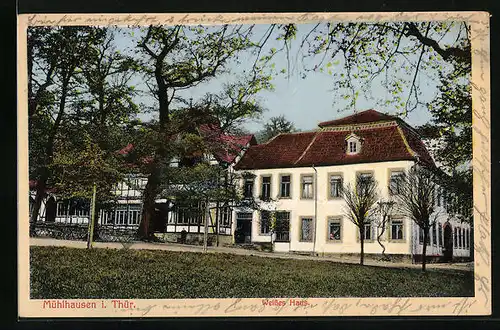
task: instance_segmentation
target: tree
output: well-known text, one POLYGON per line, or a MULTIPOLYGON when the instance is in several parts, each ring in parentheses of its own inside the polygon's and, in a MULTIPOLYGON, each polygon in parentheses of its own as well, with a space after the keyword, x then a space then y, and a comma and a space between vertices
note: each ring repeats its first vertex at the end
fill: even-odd
MULTIPOLYGON (((241 26, 232 26, 225 25, 219 28, 198 26, 194 27, 181 26, 169 27, 161 27, 151 26, 144 31, 144 35, 138 43, 138 50, 143 57, 142 68, 151 93, 158 100, 158 140, 155 145, 155 152, 152 160, 143 198, 143 208, 142 217, 138 233, 140 237, 147 238, 151 236, 151 229, 150 224, 154 209, 155 198, 160 192, 160 177, 166 170, 169 160, 173 155, 173 151, 169 149, 173 137, 182 131, 182 127, 172 122, 172 113, 174 102, 178 100, 178 91, 194 87, 209 80, 225 71, 228 63, 240 52, 254 47, 254 43, 250 41, 251 29, 241 26)), ((254 90, 259 90, 267 87, 270 78, 258 73, 253 75, 251 81, 260 83, 254 83, 254 90)))
POLYGON ((297 131, 297 130, 292 122, 287 120, 284 115, 269 118, 269 122, 265 123, 263 130, 258 133, 258 137, 259 143, 264 143, 277 135, 281 133, 292 133, 297 131))
MULTIPOLYGON (((79 82, 78 78, 79 70, 87 57, 91 45, 100 42, 104 36, 103 30, 98 28, 84 27, 63 27, 54 29, 46 35, 41 30, 31 34, 31 43, 38 44, 34 40, 39 37, 38 43, 44 43, 45 51, 36 52, 37 47, 29 48, 34 52, 27 56, 34 61, 47 62, 49 69, 54 71, 45 79, 51 83, 36 92, 29 92, 31 106, 30 111, 30 132, 36 133, 32 137, 38 140, 34 143, 30 143, 30 147, 39 147, 30 151, 30 160, 36 161, 30 165, 30 176, 37 181, 34 205, 30 221, 34 222, 37 220, 42 200, 45 196, 47 185, 51 175, 50 168, 54 158, 56 142, 67 115, 68 104, 75 95, 74 91, 79 82), (43 93, 45 102, 41 102, 37 97, 43 93), (53 88, 49 91, 48 86, 52 84, 53 88), (41 123, 48 126, 40 128, 41 123), (50 54, 47 49, 54 52, 50 54)), ((35 81, 36 70, 32 67, 29 72, 31 81, 35 81)), ((30 88, 34 88, 34 84, 30 83, 30 88)))
POLYGON ((422 261, 422 271, 426 271, 426 253, 427 243, 429 239, 429 230, 435 224, 439 213, 435 210, 436 202, 436 192, 438 179, 432 170, 417 164, 413 166, 410 170, 397 178, 398 192, 395 196, 397 203, 397 209, 403 214, 414 222, 423 232, 422 261))
POLYGON ((381 246, 382 250, 382 260, 389 260, 385 253, 386 247, 382 244, 381 239, 385 232, 390 219, 395 202, 390 199, 386 201, 378 201, 376 207, 375 212, 379 219, 373 221, 379 230, 377 237, 377 243, 381 246))
MULTIPOLYGON (((358 227, 358 231, 360 246, 360 264, 364 265, 364 243, 366 232, 366 227, 371 228, 376 212, 376 205, 378 198, 377 183, 372 176, 364 176, 361 174, 356 177, 356 183, 354 186, 348 183, 342 188, 342 197, 346 204, 345 211, 346 216, 352 223, 358 227)), ((372 233, 370 232, 370 238, 372 233)))
MULTIPOLYGON (((310 72, 325 72, 332 75, 335 99, 340 98, 348 101, 347 109, 355 109, 357 101, 362 94, 368 99, 375 99, 369 92, 373 83, 378 81, 392 98, 378 99, 377 101, 398 111, 400 115, 405 116, 419 106, 427 107, 421 98, 424 92, 420 76, 439 81, 439 73, 451 67, 460 67, 470 72, 471 55, 470 28, 466 22, 456 21, 437 22, 338 22, 318 23, 302 35, 297 58, 301 60, 304 78, 310 72)), ((289 59, 290 44, 297 36, 297 24, 288 24, 267 31, 269 36, 277 30, 282 31, 275 39, 283 41, 289 59)))

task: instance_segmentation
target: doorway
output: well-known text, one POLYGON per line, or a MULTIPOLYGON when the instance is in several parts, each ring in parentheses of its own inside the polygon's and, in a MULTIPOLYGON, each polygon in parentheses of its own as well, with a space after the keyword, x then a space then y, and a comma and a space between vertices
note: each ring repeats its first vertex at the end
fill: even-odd
POLYGON ((444 238, 443 257, 443 261, 447 262, 451 262, 453 257, 453 239, 452 228, 450 224, 448 223, 449 224, 445 224, 444 231, 444 238))
POLYGON ((251 243, 252 216, 252 213, 244 212, 238 212, 236 216, 235 243, 240 244, 247 243, 251 243))

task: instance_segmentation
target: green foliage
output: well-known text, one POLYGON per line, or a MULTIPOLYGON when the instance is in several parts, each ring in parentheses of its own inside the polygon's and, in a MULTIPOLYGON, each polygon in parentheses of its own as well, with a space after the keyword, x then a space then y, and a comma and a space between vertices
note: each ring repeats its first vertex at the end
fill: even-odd
POLYGON ((284 115, 279 115, 281 116, 271 117, 268 122, 264 124, 264 128, 257 135, 259 143, 264 143, 270 139, 281 133, 292 133, 298 131, 292 122, 286 119, 284 115))
POLYGON ((282 259, 224 254, 134 250, 94 249, 90 250, 53 247, 30 247, 31 275, 30 298, 35 299, 106 299, 117 298, 144 299, 158 299, 284 297, 451 297, 473 296, 474 282, 472 272, 434 272, 422 273, 414 269, 396 269, 319 261, 282 259))

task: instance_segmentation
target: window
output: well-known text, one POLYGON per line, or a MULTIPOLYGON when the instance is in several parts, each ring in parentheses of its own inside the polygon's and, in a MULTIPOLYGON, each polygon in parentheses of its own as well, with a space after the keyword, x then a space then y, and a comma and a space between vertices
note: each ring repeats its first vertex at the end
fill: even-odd
POLYGON ((441 205, 441 187, 437 186, 436 185, 436 190, 437 194, 436 198, 437 206, 440 207, 441 205))
POLYGON ((308 175, 306 176, 302 176, 301 184, 302 186, 301 193, 301 197, 305 199, 312 199, 313 197, 313 177, 312 175, 308 175))
POLYGON ((441 224, 438 224, 438 246, 443 246, 443 229, 441 224))
POLYGON ((328 240, 331 241, 341 241, 342 237, 342 232, 341 219, 329 219, 328 224, 328 240))
POLYGON ((356 153, 357 151, 357 142, 355 141, 349 141, 349 153, 356 153))
POLYGON ((138 225, 140 222, 142 208, 141 204, 129 204, 125 205, 119 205, 116 209, 103 213, 103 224, 113 224, 126 226, 129 225, 138 225))
POLYGON ((394 240, 401 240, 404 238, 403 233, 404 228, 403 221, 402 219, 396 219, 391 221, 391 239, 394 240))
POLYGON ((364 224, 364 240, 371 240, 372 238, 372 227, 371 223, 367 224, 364 224))
POLYGON ((79 199, 66 199, 68 200, 58 201, 56 205, 56 216, 60 217, 69 216, 77 216, 88 217, 90 214, 90 204, 88 201, 79 199))
POLYGON ((280 197, 283 198, 290 198, 291 177, 290 175, 289 175, 284 175, 280 177, 280 197))
MULTIPOLYGON (((432 228, 432 234, 433 238, 432 245, 436 246, 437 244, 437 238, 436 229, 436 225, 435 221, 432 225, 431 230, 432 228)), ((429 236, 431 236, 430 234, 429 236)))
POLYGON ((219 222, 220 226, 225 227, 230 227, 231 225, 231 208, 226 206, 225 207, 221 207, 219 210, 220 214, 219 215, 219 222))
POLYGON ((361 149, 361 145, 360 138, 354 134, 352 132, 346 139, 346 153, 349 154, 355 154, 359 153, 361 149))
POLYGON ((261 195, 261 199, 264 201, 269 201, 271 196, 271 177, 269 176, 263 176, 262 178, 261 195))
POLYGON ((464 248, 465 250, 466 246, 465 242, 466 238, 466 232, 464 227, 462 230, 462 248, 464 248))
POLYGON ((277 211, 276 214, 276 227, 275 231, 276 235, 276 242, 289 242, 289 232, 290 212, 282 211, 277 211))
POLYGON ((260 233, 263 234, 268 234, 270 231, 270 220, 271 222, 270 216, 270 212, 268 211, 263 211, 265 210, 261 211, 260 226, 260 233))
POLYGON ((424 232, 422 228, 420 226, 419 229, 419 244, 423 244, 424 238, 424 232))
POLYGON ((342 176, 340 175, 331 175, 330 178, 330 183, 329 181, 330 187, 329 194, 330 198, 337 198, 341 197, 342 187, 342 176))
POLYGON ((458 246, 458 240, 457 235, 458 237, 457 229, 455 226, 454 231, 454 248, 457 248, 458 246))
POLYGON ((469 250, 470 246, 470 230, 468 229, 466 229, 466 248, 468 248, 469 250))
POLYGON ((313 219, 309 217, 303 217, 305 218, 301 218, 301 227, 300 240, 303 241, 312 242, 313 240, 313 219))
POLYGON ((369 187, 370 185, 369 184, 373 179, 373 174, 371 173, 361 173, 357 175, 356 183, 356 187, 357 191, 366 191, 369 187))
POLYGON ((254 179, 246 178, 244 184, 244 197, 247 198, 252 198, 253 196, 253 189, 254 179))
POLYGON ((393 195, 396 195, 400 193, 401 185, 401 181, 404 175, 404 171, 391 171, 390 178, 389 189, 389 193, 393 195))

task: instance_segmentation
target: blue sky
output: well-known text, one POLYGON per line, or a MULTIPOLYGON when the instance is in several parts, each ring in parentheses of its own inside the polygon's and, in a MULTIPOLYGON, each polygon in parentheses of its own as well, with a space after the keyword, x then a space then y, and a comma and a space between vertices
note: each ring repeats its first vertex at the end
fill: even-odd
MULTIPOLYGON (((374 99, 367 99, 361 95, 355 109, 345 109, 347 103, 332 91, 333 85, 332 76, 321 72, 308 73, 306 77, 302 77, 301 65, 295 58, 301 41, 304 35, 311 29, 312 25, 298 25, 297 37, 290 50, 290 57, 291 69, 289 75, 279 74, 273 78, 274 91, 261 91, 257 96, 260 103, 266 110, 260 120, 245 123, 244 127, 253 133, 257 132, 268 119, 273 116, 283 115, 295 125, 299 130, 311 130, 316 128, 319 122, 333 119, 349 115, 355 112, 373 108, 379 111, 395 114, 397 110, 381 105, 383 101, 391 97, 381 85, 381 79, 388 79, 383 77, 374 80, 368 92, 372 95, 374 99)), ((190 90, 183 92, 183 96, 196 100, 208 92, 218 92, 224 83, 228 82, 244 70, 249 70, 254 61, 244 61, 240 64, 233 63, 229 67, 231 74, 221 75, 206 83, 190 90)), ((421 101, 430 101, 436 94, 436 81, 421 74, 419 81, 422 91, 421 101)), ((415 126, 429 122, 430 116, 425 106, 421 106, 408 115, 405 119, 409 124, 415 126)), ((129 47, 133 44, 132 40, 138 37, 136 32, 133 38, 120 36, 117 40, 118 48, 129 47)), ((278 69, 287 67, 287 59, 284 52, 273 58, 278 69)), ((268 25, 256 26, 255 35, 259 36, 264 34, 268 25)), ((269 39, 268 49, 272 47, 281 48, 282 44, 277 41, 269 39)), ((149 105, 154 105, 155 100, 149 97, 141 97, 140 101, 149 105)), ((137 81, 137 85, 142 85, 142 81, 137 81)), ((148 115, 142 118, 148 119, 148 115)), ((408 91, 404 90, 403 95, 408 91)))

